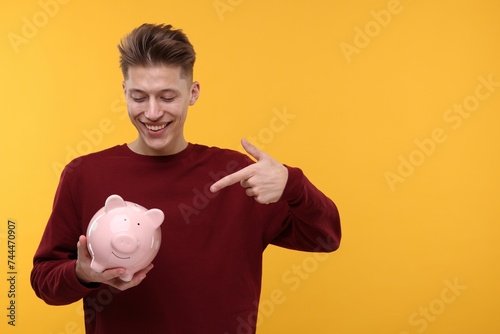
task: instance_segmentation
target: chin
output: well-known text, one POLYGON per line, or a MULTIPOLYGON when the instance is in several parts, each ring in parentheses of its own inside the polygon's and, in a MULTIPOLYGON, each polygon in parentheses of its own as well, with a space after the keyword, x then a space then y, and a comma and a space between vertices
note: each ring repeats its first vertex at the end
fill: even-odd
POLYGON ((160 143, 148 143, 147 146, 148 150, 149 150, 156 153, 157 154, 168 154, 172 151, 175 150, 174 144, 172 142, 168 141, 165 140, 160 143))

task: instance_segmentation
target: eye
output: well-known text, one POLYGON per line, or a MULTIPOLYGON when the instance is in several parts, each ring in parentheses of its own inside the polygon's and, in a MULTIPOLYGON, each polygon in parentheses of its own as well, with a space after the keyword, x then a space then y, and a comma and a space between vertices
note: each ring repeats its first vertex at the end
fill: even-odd
POLYGON ((137 225, 140 226, 140 222, 138 222, 137 225))
POLYGON ((145 101, 145 98, 143 97, 131 97, 134 102, 140 103, 145 101))
POLYGON ((171 102, 176 98, 174 97, 161 97, 161 100, 165 102, 171 102))

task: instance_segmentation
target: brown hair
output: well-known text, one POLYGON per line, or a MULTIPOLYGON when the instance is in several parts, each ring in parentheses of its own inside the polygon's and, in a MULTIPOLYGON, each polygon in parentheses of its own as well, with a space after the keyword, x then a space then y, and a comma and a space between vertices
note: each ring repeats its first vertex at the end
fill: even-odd
POLYGON ((118 46, 120 54, 120 66, 125 80, 128 76, 128 68, 133 66, 177 65, 181 66, 183 75, 192 78, 194 65, 196 56, 192 45, 185 34, 179 29, 173 29, 171 25, 163 25, 143 24, 124 37, 118 46))

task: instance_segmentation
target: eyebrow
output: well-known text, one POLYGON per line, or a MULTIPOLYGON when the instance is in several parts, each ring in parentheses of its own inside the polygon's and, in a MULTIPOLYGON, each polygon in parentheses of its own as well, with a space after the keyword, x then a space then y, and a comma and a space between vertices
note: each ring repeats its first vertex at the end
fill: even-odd
MULTIPOLYGON (((170 92, 174 93, 178 93, 178 91, 174 89, 170 88, 166 88, 159 91, 158 93, 162 94, 165 93, 170 93, 170 92)), ((131 94, 134 93, 148 93, 144 91, 143 90, 135 88, 128 89, 131 94)))

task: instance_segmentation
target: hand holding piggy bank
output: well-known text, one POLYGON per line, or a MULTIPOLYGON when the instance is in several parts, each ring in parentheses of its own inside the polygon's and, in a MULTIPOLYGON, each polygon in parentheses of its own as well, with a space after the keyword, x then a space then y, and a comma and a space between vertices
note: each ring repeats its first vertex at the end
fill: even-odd
POLYGON ((87 246, 92 259, 90 266, 95 272, 101 272, 106 269, 122 267, 127 271, 119 278, 128 283, 135 273, 150 264, 157 254, 161 243, 161 231, 160 226, 164 219, 164 213, 158 209, 147 209, 135 203, 124 201, 119 195, 111 195, 107 199, 103 208, 96 212, 91 220, 87 230, 87 246))

